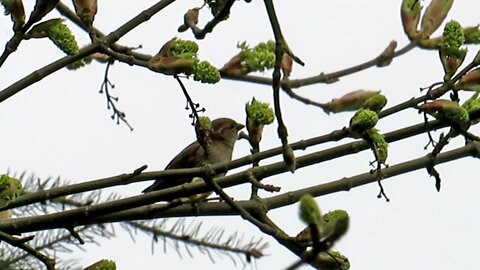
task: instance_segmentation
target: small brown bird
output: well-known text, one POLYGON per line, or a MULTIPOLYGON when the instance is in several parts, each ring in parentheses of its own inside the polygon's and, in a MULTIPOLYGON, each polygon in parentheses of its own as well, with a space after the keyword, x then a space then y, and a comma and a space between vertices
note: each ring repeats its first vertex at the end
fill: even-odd
MULTIPOLYGON (((244 126, 244 125, 237 123, 233 120, 228 118, 219 118, 212 121, 212 130, 209 136, 211 142, 208 156, 198 141, 192 143, 179 153, 167 166, 164 170, 174 169, 199 167, 206 163, 212 164, 231 161, 234 145, 238 138, 238 133, 244 126)), ((171 187, 183 184, 192 181, 192 177, 178 177, 180 178, 162 179, 156 179, 155 183, 142 191, 145 193, 171 187)), ((219 175, 219 176, 224 175, 224 173, 219 175)))

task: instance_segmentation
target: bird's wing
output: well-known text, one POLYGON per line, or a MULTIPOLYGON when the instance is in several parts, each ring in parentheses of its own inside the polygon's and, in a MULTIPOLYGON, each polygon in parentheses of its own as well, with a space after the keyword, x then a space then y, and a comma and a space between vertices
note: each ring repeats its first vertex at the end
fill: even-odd
POLYGON ((190 168, 196 167, 202 164, 201 160, 204 154, 204 151, 200 144, 196 141, 189 145, 173 158, 170 162, 166 167, 165 170, 171 169, 190 168))
MULTIPOLYGON (((199 166, 203 163, 202 160, 204 155, 204 151, 200 144, 196 141, 188 146, 172 159, 165 169, 166 170, 172 169, 191 168, 199 166)), ((189 181, 192 177, 180 177, 176 178, 162 179, 157 179, 153 184, 141 192, 145 193, 166 188, 171 187, 185 183, 189 181)))

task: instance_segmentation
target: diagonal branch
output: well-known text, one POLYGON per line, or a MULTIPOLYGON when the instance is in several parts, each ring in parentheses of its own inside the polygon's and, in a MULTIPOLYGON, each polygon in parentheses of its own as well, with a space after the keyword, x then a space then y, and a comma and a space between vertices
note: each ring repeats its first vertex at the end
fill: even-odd
MULTIPOLYGON (((165 210, 161 209, 162 204, 149 205, 103 216, 84 221, 86 224, 115 222, 127 220, 163 218, 168 217, 204 216, 227 215, 238 215, 237 211, 233 209, 225 202, 210 202, 208 203, 202 203, 195 206, 189 205, 184 205, 171 209, 165 210)), ((264 208, 270 210, 284 207, 296 203, 303 194, 310 194, 315 197, 326 195, 341 191, 348 191, 353 188, 372 183, 377 182, 377 177, 369 172, 366 173, 344 178, 334 181, 289 192, 284 194, 273 196, 260 200, 251 200, 237 201, 236 203, 249 212, 254 211, 259 208, 264 208)), ((432 159, 428 153, 425 156, 390 166, 384 169, 385 176, 383 181, 392 177, 425 168, 431 165, 432 159)), ((434 158, 434 164, 438 165, 444 163, 470 156, 480 158, 480 142, 472 142, 465 146, 454 149, 440 154, 434 158)), ((217 181, 220 185, 222 181, 217 181)))
MULTIPOLYGON (((192 177, 201 175, 205 170, 202 168, 180 169, 139 173, 144 170, 146 165, 141 170, 128 174, 123 174, 106 178, 79 183, 62 187, 53 188, 45 191, 40 191, 24 195, 17 198, 13 201, 9 201, 7 205, 0 208, 0 211, 47 200, 58 197, 108 187, 120 185, 125 185, 137 182, 159 178, 165 178, 183 176, 187 176, 192 177)), ((268 158, 278 155, 282 153, 282 147, 277 147, 228 162, 215 164, 211 165, 211 169, 218 173, 226 171, 243 166, 268 158)), ((396 141, 420 134, 428 130, 432 130, 448 126, 447 123, 437 120, 433 120, 427 125, 421 123, 384 134, 386 141, 390 143, 396 141)), ((369 145, 363 141, 356 141, 317 152, 318 157, 317 162, 321 162, 327 160, 347 155, 356 153, 363 150, 369 149, 369 145)), ((327 142, 340 140, 348 136, 348 132, 344 130, 337 130, 328 134, 300 141, 290 144, 293 150, 305 150, 307 147, 327 142)), ((470 113, 470 119, 474 120, 480 118, 480 109, 470 113)))
MULTIPOLYGON (((178 209, 185 209, 185 206, 164 210, 160 213, 152 214, 151 210, 156 208, 153 202, 161 200, 167 200, 177 197, 209 191, 209 186, 205 183, 197 182, 118 200, 56 213, 35 217, 17 218, 4 221, 0 221, 0 230, 9 233, 20 233, 38 230, 67 227, 66 224, 85 225, 95 223, 106 223, 105 217, 118 216, 120 211, 144 205, 148 211, 143 212, 150 215, 136 216, 135 219, 175 216, 234 214, 239 214, 226 203, 224 209, 212 208, 219 205, 215 203, 198 204, 198 208, 186 208, 194 211, 188 213, 182 212, 178 209)), ((302 194, 310 193, 314 197, 341 191, 347 191, 354 187, 377 181, 377 177, 369 172, 349 178, 345 178, 322 185, 307 188, 272 197, 258 202, 254 206, 262 205, 262 208, 271 209, 295 203, 302 194)), ((434 160, 435 165, 468 156, 480 157, 480 142, 472 142, 467 145, 438 155, 434 160)), ((431 165, 432 160, 431 155, 401 163, 384 169, 385 179, 397 175, 416 170, 431 165)), ((253 173, 259 177, 264 178, 288 171, 285 165, 282 161, 253 169, 253 173)), ((246 172, 241 172, 225 177, 219 177, 214 180, 223 188, 246 182, 246 172)), ((316 152, 296 158, 298 165, 302 167, 318 163, 319 158, 316 152)), ((240 205, 248 211, 256 211, 242 204, 240 205)), ((108 222, 112 222, 111 218, 108 222)))
POLYGON ((0 103, 29 86, 39 81, 45 77, 74 62, 83 58, 95 52, 100 51, 102 46, 108 45, 112 44, 139 25, 148 20, 154 15, 176 0, 161 0, 148 9, 143 11, 132 19, 108 35, 95 41, 91 44, 80 50, 79 54, 70 56, 66 56, 42 68, 35 71, 27 76, 1 91, 0 92, 0 103))

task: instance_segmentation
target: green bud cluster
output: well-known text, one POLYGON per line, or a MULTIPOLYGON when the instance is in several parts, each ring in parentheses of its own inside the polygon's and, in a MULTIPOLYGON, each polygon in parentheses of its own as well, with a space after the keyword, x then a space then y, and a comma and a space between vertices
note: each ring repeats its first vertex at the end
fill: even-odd
POLYGON ((92 270, 117 270, 115 262, 110 260, 106 260, 104 259, 92 265, 85 269, 92 270))
POLYGON ((317 204, 316 203, 313 197, 309 194, 304 194, 300 199, 300 216, 303 221, 307 224, 318 224, 322 221, 322 216, 317 204))
POLYGON ((241 61, 241 67, 249 72, 254 71, 262 71, 273 68, 275 63, 275 41, 269 41, 266 43, 261 43, 256 46, 252 49, 244 42, 237 47, 241 49, 239 56, 241 61))
POLYGON ((336 251, 329 251, 330 256, 332 256, 337 259, 341 259, 344 263, 340 264, 340 268, 336 268, 336 269, 341 270, 346 270, 350 269, 350 264, 347 257, 340 253, 336 251))
POLYGON ((177 56, 181 58, 189 58, 196 57, 199 48, 197 44, 193 41, 177 39, 175 39, 172 44, 169 51, 171 56, 177 56))
POLYGON ((270 108, 268 103, 259 102, 259 101, 254 100, 249 104, 247 103, 246 107, 247 117, 255 122, 255 123, 264 125, 271 124, 274 120, 275 116, 272 108, 270 108))
POLYGON ((68 55, 75 55, 79 53, 79 48, 75 39, 70 30, 67 26, 63 24, 63 20, 58 20, 49 26, 46 30, 48 36, 55 44, 59 48, 63 51, 68 55))
POLYGON ((350 121, 350 125, 351 129, 356 131, 361 132, 365 131, 374 127, 378 121, 378 116, 376 112, 371 110, 365 109, 359 109, 351 119, 350 121))
POLYGON ((378 113, 387 103, 387 98, 383 95, 377 93, 369 98, 363 103, 362 108, 358 110, 355 114, 350 120, 350 128, 352 132, 353 137, 365 138, 366 135, 372 142, 372 148, 376 152, 378 161, 383 163, 386 161, 388 153, 388 145, 385 140, 383 135, 381 134, 374 128, 378 121, 379 120, 378 113))
POLYGON ((347 232, 349 225, 349 218, 348 213, 344 210, 336 210, 327 213, 322 217, 322 221, 320 226, 322 237, 326 237, 325 240, 333 242, 337 240, 347 232))
POLYGON ((201 116, 200 118, 199 116, 199 121, 200 127, 207 130, 211 130, 212 128, 212 123, 209 117, 205 116, 201 116))
POLYGON ((452 111, 445 111, 444 113, 444 117, 454 123, 461 125, 465 125, 470 122, 468 110, 463 107, 461 107, 459 106, 458 110, 452 111))
POLYGON ((207 61, 200 61, 202 62, 198 62, 193 65, 193 70, 192 72, 194 76, 194 80, 199 81, 203 83, 212 83, 212 84, 217 82, 220 81, 221 77, 220 72, 207 61))
POLYGON ((461 26, 457 21, 453 20, 451 20, 451 21, 447 23, 444 29, 443 36, 443 45, 448 48, 459 48, 465 41, 465 37, 461 26))
POLYGON ((90 57, 85 57, 85 58, 78 60, 71 64, 66 67, 67 69, 71 70, 75 70, 80 68, 91 63, 92 62, 92 58, 90 57))
POLYGON ((469 112, 480 108, 480 99, 478 98, 479 94, 479 92, 475 92, 470 99, 465 102, 462 106, 465 109, 469 112))
POLYGON ((466 51, 459 48, 464 44, 465 40, 465 36, 463 30, 461 26, 457 21, 452 20, 446 24, 443 34, 442 47, 446 54, 458 57, 462 57, 466 51))
POLYGON ((380 94, 375 94, 375 95, 366 100, 364 104, 363 103, 363 108, 366 109, 373 111, 378 113, 386 104, 387 103, 387 99, 384 95, 380 94))
POLYGON ((207 61, 200 61, 197 56, 199 48, 196 42, 193 41, 183 40, 177 38, 173 38, 165 44, 157 54, 148 61, 148 67, 155 71, 170 75, 175 75, 181 73, 188 75, 193 75, 194 80, 204 83, 217 83, 221 78, 220 72, 207 61))
POLYGON ((380 134, 377 130, 372 128, 372 129, 367 130, 367 133, 373 143, 373 147, 374 147, 376 151, 378 156, 377 157, 378 161, 379 161, 383 163, 385 162, 388 156, 388 144, 385 140, 384 135, 380 134))
POLYGON ((0 175, 0 200, 2 200, 6 201, 11 200, 23 194, 23 191, 21 183, 18 179, 10 177, 9 176, 4 174, 5 175, 0 175))

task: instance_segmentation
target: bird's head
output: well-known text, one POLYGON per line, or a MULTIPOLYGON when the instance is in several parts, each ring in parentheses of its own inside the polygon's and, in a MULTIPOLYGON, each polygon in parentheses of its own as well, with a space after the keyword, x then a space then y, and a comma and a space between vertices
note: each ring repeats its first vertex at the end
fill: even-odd
POLYGON ((229 118, 219 118, 212 121, 212 131, 211 135, 213 139, 217 138, 222 139, 233 145, 238 138, 238 133, 241 129, 245 127, 243 124, 238 123, 233 120, 229 118))

